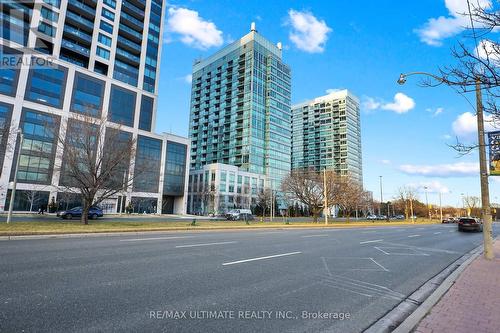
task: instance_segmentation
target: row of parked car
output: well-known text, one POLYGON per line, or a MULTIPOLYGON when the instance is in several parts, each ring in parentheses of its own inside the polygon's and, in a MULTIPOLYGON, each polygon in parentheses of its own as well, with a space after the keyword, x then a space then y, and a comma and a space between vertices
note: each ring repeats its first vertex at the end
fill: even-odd
MULTIPOLYGON (((387 216, 385 215, 368 215, 367 218, 367 220, 387 220, 387 216)), ((403 215, 395 215, 397 216, 392 216, 388 218, 391 220, 404 220, 405 218, 405 216, 403 215)))
POLYGON ((451 223, 457 223, 458 229, 458 231, 474 231, 481 232, 483 229, 483 223, 481 219, 473 217, 450 217, 445 219, 444 220, 443 218, 442 223, 446 224, 451 223))

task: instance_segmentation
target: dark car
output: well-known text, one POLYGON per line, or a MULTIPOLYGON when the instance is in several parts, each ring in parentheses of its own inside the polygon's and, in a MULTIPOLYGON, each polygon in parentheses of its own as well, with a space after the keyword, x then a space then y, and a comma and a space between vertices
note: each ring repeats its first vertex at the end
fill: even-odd
MULTIPOLYGON (((81 217, 83 211, 82 207, 75 207, 73 208, 68 210, 57 212, 57 216, 62 218, 65 219, 71 219, 74 217, 81 217)), ((102 209, 96 206, 93 206, 89 209, 88 216, 91 219, 96 219, 103 216, 103 212, 102 209)))
POLYGON ((480 232, 484 229, 483 228, 482 222, 478 219, 471 217, 463 217, 458 220, 458 231, 475 231, 480 232))

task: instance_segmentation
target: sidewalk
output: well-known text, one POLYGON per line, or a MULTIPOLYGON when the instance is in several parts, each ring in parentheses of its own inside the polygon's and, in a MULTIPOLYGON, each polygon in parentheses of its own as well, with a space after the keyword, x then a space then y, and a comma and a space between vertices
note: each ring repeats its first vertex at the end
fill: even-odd
POLYGON ((418 333, 475 332, 479 333, 500 332, 500 239, 494 243, 495 260, 487 261, 481 256, 474 260, 463 272, 448 291, 432 309, 428 315, 420 322, 414 332, 418 333))

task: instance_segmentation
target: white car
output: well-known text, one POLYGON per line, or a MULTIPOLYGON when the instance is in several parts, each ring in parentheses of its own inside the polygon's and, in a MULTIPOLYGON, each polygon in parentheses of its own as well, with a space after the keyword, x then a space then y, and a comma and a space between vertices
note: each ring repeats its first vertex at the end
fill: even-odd
POLYGON ((235 209, 230 211, 226 214, 227 221, 228 220, 232 220, 234 221, 242 219, 239 217, 245 217, 245 216, 250 219, 254 219, 252 213, 250 209, 235 209))

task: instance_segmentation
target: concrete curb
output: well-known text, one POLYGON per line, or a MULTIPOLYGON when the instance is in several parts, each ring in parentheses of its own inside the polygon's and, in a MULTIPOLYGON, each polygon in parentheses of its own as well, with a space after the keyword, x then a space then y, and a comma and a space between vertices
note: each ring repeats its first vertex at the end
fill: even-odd
POLYGON ((472 261, 478 257, 483 251, 483 245, 480 245, 467 253, 458 259, 425 283, 418 289, 399 304, 392 310, 364 331, 366 333, 394 332, 401 333, 410 333, 415 327, 450 288, 454 283, 458 277, 472 261))

